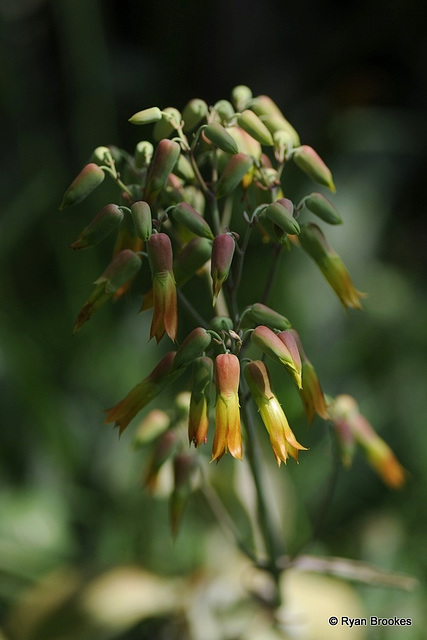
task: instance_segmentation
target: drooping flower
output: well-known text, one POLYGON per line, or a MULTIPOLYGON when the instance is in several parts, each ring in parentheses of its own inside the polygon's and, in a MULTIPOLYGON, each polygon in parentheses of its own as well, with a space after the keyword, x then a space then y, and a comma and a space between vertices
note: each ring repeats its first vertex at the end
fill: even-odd
POLYGON ((198 447, 207 441, 207 434, 209 423, 209 408, 211 392, 211 385, 213 377, 213 362, 211 358, 205 356, 194 359, 193 370, 192 387, 190 403, 188 432, 189 442, 198 447))
POLYGON ((153 316, 150 332, 150 340, 154 335, 158 344, 166 331, 171 340, 176 341, 178 320, 177 305, 177 296, 175 282, 172 265, 173 265, 173 255, 171 242, 169 236, 163 233, 152 234, 147 243, 148 256, 152 275, 153 293, 153 303, 154 307, 153 316))
POLYGON ((254 344, 260 348, 263 352, 274 360, 279 362, 284 366, 295 382, 298 388, 301 388, 301 362, 295 361, 292 354, 289 350, 284 341, 268 327, 263 325, 258 325, 251 334, 251 339, 254 344))
POLYGON ((228 451, 234 458, 242 459, 242 448, 240 424, 240 417, 238 391, 239 387, 240 371, 240 366, 239 359, 234 354, 219 354, 215 360, 215 382, 217 391, 217 395, 215 409, 215 417, 216 423, 212 451, 212 460, 218 460, 228 451))
POLYGON ((226 233, 217 235, 213 241, 211 263, 211 272, 213 291, 213 305, 215 305, 223 283, 228 277, 235 249, 235 241, 232 235, 226 233))
POLYGON ((360 413, 358 405, 354 398, 349 395, 343 394, 331 400, 328 405, 328 409, 342 453, 344 463, 348 465, 351 463, 354 451, 353 442, 361 448, 369 463, 380 476, 385 484, 391 488, 398 489, 403 486, 406 476, 406 472, 391 449, 375 431, 366 418, 360 413))
POLYGON ((174 351, 166 354, 152 372, 138 384, 115 406, 107 410, 107 414, 106 423, 115 423, 114 427, 119 427, 120 435, 135 416, 172 381, 181 374, 181 370, 171 374, 175 353, 174 351))
POLYGON ((244 372, 245 378, 248 384, 252 396, 258 408, 260 415, 269 435, 274 455, 279 467, 282 461, 286 464, 289 455, 297 461, 299 450, 307 450, 297 440, 289 425, 285 414, 277 398, 272 391, 269 375, 265 364, 261 361, 252 361, 246 365, 244 372))

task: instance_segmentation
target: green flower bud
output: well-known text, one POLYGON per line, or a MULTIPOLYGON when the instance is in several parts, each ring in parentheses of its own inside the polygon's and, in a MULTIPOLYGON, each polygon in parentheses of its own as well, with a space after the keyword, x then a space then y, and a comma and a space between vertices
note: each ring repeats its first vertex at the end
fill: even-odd
POLYGON ((181 368, 185 368, 192 364, 196 358, 201 357, 211 343, 211 336, 203 327, 197 327, 189 333, 181 344, 177 351, 173 366, 173 370, 181 368))
POLYGON ((210 321, 209 326, 210 328, 218 333, 220 333, 223 331, 227 332, 233 330, 234 326, 233 320, 227 316, 216 316, 210 321))
POLYGON ((208 106, 204 100, 198 99, 191 99, 183 109, 182 116, 184 123, 183 129, 185 132, 193 130, 206 116, 208 112, 208 106))
POLYGON ((109 148, 104 146, 98 146, 93 152, 91 157, 91 161, 95 162, 97 164, 105 164, 110 158, 111 160, 111 152, 109 148))
POLYGON ((229 234, 220 234, 215 237, 212 247, 211 268, 211 275, 213 283, 213 306, 215 304, 223 283, 228 277, 235 249, 235 242, 234 237, 229 234))
POLYGON ((59 208, 61 210, 74 205, 84 200, 98 186, 102 183, 105 177, 104 171, 95 163, 88 163, 82 170, 68 188, 63 197, 63 199, 59 208))
POLYGON ((217 113, 219 117, 222 122, 226 122, 230 121, 233 116, 235 112, 233 107, 229 101, 225 100, 220 100, 214 105, 213 110, 217 113))
POLYGON ((186 182, 195 182, 195 176, 194 171, 189 161, 185 155, 180 154, 178 158, 177 164, 176 164, 174 169, 174 173, 181 178, 186 182))
POLYGON ((169 506, 169 512, 171 529, 173 537, 176 538, 185 508, 190 497, 194 491, 197 482, 198 464, 196 457, 185 454, 177 454, 174 459, 174 488, 170 497, 169 506))
POLYGON ((150 141, 140 141, 136 146, 134 156, 135 160, 135 164, 138 169, 142 169, 144 167, 149 165, 151 161, 154 152, 154 148, 150 141))
POLYGON ((171 423, 171 420, 168 414, 164 411, 158 409, 154 409, 148 413, 138 426, 133 444, 135 448, 139 448, 151 442, 158 437, 168 429, 171 423))
POLYGON ((81 233, 76 241, 69 246, 75 250, 89 248, 97 245, 115 229, 120 224, 123 219, 124 215, 117 205, 113 204, 109 204, 102 209, 85 229, 81 233))
POLYGON ((209 140, 219 148, 227 153, 232 154, 238 154, 238 149, 236 143, 232 137, 227 131, 220 123, 216 122, 211 122, 204 130, 204 134, 208 140, 209 140))
POLYGON ((262 94, 252 100, 249 106, 261 119, 272 134, 277 131, 281 130, 287 132, 291 138, 294 146, 300 145, 299 135, 294 128, 285 117, 281 111, 271 98, 262 94))
POLYGON ((229 194, 237 188, 237 187, 244 177, 253 166, 253 159, 242 153, 237 153, 230 159, 221 176, 218 182, 216 194, 216 198, 218 199, 229 194))
POLYGON ((197 237, 187 243, 175 259, 174 264, 174 273, 178 286, 182 286, 202 268, 211 257, 212 247, 212 242, 205 238, 197 237))
POLYGON ((207 222, 195 209, 185 202, 180 202, 172 211, 172 215, 173 219, 182 224, 188 229, 198 236, 213 240, 214 236, 207 222))
POLYGON ((132 217, 138 237, 145 241, 149 239, 152 233, 152 215, 150 207, 146 201, 138 201, 131 205, 131 211, 132 217))
POLYGON ((270 132, 257 115, 253 111, 246 109, 238 118, 237 122, 239 126, 253 137, 257 141, 264 145, 273 146, 273 138, 270 132))
POLYGON ((251 89, 244 85, 237 85, 232 91, 232 99, 236 107, 237 111, 241 112, 247 107, 251 100, 253 95, 251 89))
POLYGON ((313 193, 302 200, 307 208, 321 219, 326 222, 333 225, 342 224, 342 219, 338 212, 329 200, 320 193, 313 193))
POLYGON ((289 211, 289 206, 284 205, 285 200, 289 203, 288 199, 281 199, 269 205, 263 212, 270 220, 286 233, 297 235, 300 231, 300 227, 297 221, 289 211))
POLYGON ((314 181, 320 184, 327 186, 332 192, 336 192, 331 173, 329 169, 314 149, 308 145, 304 145, 294 149, 292 156, 298 167, 303 171, 314 181))
POLYGON ((247 324, 254 325, 265 325, 271 329, 284 330, 290 329, 291 325, 288 319, 274 310, 261 303, 256 303, 248 307, 244 312, 244 323, 246 327, 247 324))
POLYGON ((149 124, 160 121, 162 118, 162 114, 161 110, 157 107, 152 107, 140 111, 136 113, 130 118, 129 117, 129 122, 136 125, 140 125, 149 124))
POLYGON ((177 142, 166 139, 164 139, 159 142, 155 151, 154 156, 149 168, 145 189, 145 200, 151 205, 165 185, 178 159, 180 152, 180 146, 177 142))
POLYGON ((181 114, 176 108, 172 107, 168 107, 163 110, 161 118, 155 125, 153 131, 153 138, 157 141, 159 141, 170 136, 174 131, 178 129, 181 123, 181 114))
POLYGON ((129 281, 137 272, 140 268, 142 263, 140 256, 131 250, 126 249, 117 253, 111 262, 100 277, 95 282, 95 284, 103 284, 105 293, 113 293, 129 281))

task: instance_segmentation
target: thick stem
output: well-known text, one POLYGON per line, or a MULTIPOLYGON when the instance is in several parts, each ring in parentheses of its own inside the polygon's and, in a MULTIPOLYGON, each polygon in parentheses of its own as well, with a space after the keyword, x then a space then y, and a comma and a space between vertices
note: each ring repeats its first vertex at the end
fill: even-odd
POLYGON ((263 458, 256 435, 253 410, 253 405, 249 402, 249 398, 243 381, 241 381, 240 401, 242 417, 247 432, 246 450, 253 478, 257 496, 257 505, 260 528, 264 542, 268 560, 264 567, 272 576, 275 588, 272 604, 275 608, 281 604, 281 597, 279 583, 280 575, 282 570, 279 565, 279 558, 284 555, 284 545, 275 525, 270 508, 270 502, 265 482, 265 476, 261 465, 263 458))

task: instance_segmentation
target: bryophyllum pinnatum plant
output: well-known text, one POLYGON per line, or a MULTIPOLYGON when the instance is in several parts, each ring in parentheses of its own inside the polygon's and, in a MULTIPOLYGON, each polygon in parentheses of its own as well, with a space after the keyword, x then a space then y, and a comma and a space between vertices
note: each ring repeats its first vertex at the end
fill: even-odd
POLYGON ((70 246, 76 250, 92 248, 109 236, 116 235, 111 261, 95 282, 95 288, 78 315, 73 331, 77 333, 99 307, 110 301, 118 301, 131 287, 138 288, 138 271, 150 272, 150 287, 142 293, 142 310, 152 314, 150 339, 169 342, 169 351, 159 359, 157 366, 106 412, 106 420, 123 432, 142 409, 157 398, 165 388, 181 377, 185 394, 180 394, 177 412, 184 412, 188 426, 188 439, 182 439, 182 421, 154 407, 138 427, 135 440, 139 447, 156 440, 155 453, 146 475, 147 487, 154 488, 159 471, 168 460, 173 462, 175 486, 170 499, 171 526, 176 535, 184 506, 197 481, 202 449, 210 442, 211 460, 218 463, 226 453, 239 460, 247 455, 258 500, 258 519, 265 550, 248 550, 248 554, 277 580, 283 568, 283 549, 270 514, 269 498, 263 485, 262 465, 270 463, 259 455, 259 431, 265 427, 277 465, 311 454, 304 445, 304 433, 294 434, 286 416, 286 398, 276 397, 270 363, 275 362, 290 377, 299 394, 308 425, 318 416, 332 428, 344 466, 350 466, 358 447, 389 488, 401 488, 406 473, 387 444, 375 432, 350 395, 326 396, 292 319, 292 309, 277 310, 268 306, 274 274, 283 253, 300 250, 315 263, 345 308, 360 310, 363 294, 356 289, 343 261, 327 241, 327 225, 341 225, 341 216, 324 192, 336 192, 329 167, 311 146, 301 143, 299 135, 269 96, 253 96, 249 88, 240 85, 232 91, 232 102, 222 99, 212 106, 200 99, 192 99, 183 109, 150 107, 133 114, 129 122, 151 133, 153 142, 142 138, 132 154, 115 147, 99 147, 63 196, 61 210, 78 204, 107 179, 117 183, 117 202, 106 204, 70 246), (238 289, 244 284, 248 242, 271 246, 271 264, 266 265, 264 289, 255 292, 252 303, 241 308, 238 289), (287 163, 294 163, 306 176, 309 193, 296 203, 288 197, 282 174, 287 163), (199 300, 193 299, 187 283, 198 278, 206 284, 205 296, 211 299, 213 317, 205 319, 200 314, 199 300), (190 315, 195 327, 185 336, 180 333, 180 314, 190 315))

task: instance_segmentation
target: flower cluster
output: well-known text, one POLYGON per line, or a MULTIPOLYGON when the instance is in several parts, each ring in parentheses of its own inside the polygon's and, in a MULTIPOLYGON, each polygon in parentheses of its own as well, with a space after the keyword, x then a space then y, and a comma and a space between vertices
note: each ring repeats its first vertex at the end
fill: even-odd
MULTIPOLYGON (((130 287, 141 287, 143 311, 153 309, 150 336, 158 343, 165 337, 177 345, 161 359, 158 365, 115 406, 107 411, 106 423, 114 423, 121 433, 133 418, 167 386, 189 371, 188 438, 197 448, 208 441, 209 423, 215 421, 211 459, 219 461, 226 452, 241 460, 244 448, 244 422, 242 408, 252 401, 265 425, 278 466, 304 450, 290 427, 284 411, 273 390, 267 361, 275 362, 290 376, 299 394, 309 425, 316 415, 341 429, 340 403, 327 403, 313 365, 304 352, 300 337, 290 321, 278 311, 267 306, 269 282, 261 292, 253 291, 254 302, 242 309, 239 302, 239 289, 245 275, 248 241, 270 244, 276 257, 284 250, 302 250, 314 261, 344 307, 360 309, 363 295, 355 288, 343 261, 326 240, 325 232, 317 223, 341 225, 341 216, 324 194, 314 191, 295 203, 284 195, 282 173, 286 164, 292 162, 313 182, 335 193, 332 173, 312 146, 302 145, 298 133, 269 96, 253 96, 248 87, 238 86, 232 91, 232 101, 220 100, 210 107, 201 99, 191 100, 180 113, 175 107, 148 107, 130 117, 132 125, 153 125, 152 141, 139 140, 132 155, 115 147, 99 147, 63 196, 62 209, 78 204, 100 186, 107 174, 117 185, 119 202, 105 205, 71 245, 74 250, 88 249, 116 233, 111 262, 95 282, 95 289, 79 313, 74 328, 75 333, 106 301, 119 299, 130 287), (201 302, 193 299, 186 284, 196 278, 207 284, 206 292, 215 316, 207 322, 200 314, 201 302), (179 332, 180 305, 194 317, 196 327, 185 337, 179 332), (137 279, 144 269, 148 274, 144 285, 137 279)), ((352 438, 358 440, 384 479, 392 486, 400 486, 402 479, 395 467, 387 473, 374 437, 353 426, 361 420, 349 422, 352 438)), ((173 424, 162 435, 162 456, 177 459, 184 454, 173 435, 173 424)), ((175 476, 183 483, 179 465, 175 476)))

